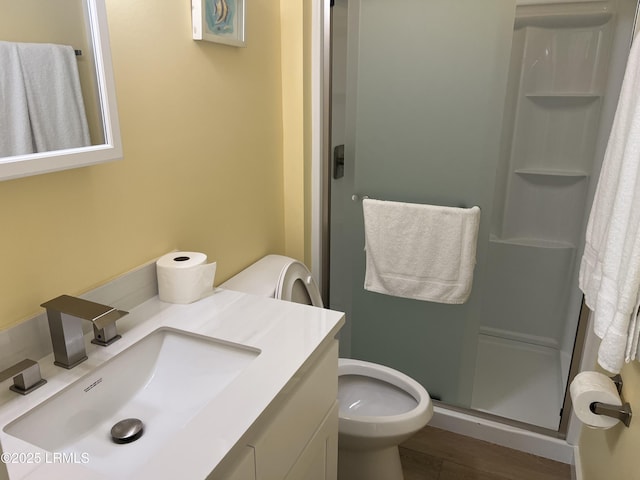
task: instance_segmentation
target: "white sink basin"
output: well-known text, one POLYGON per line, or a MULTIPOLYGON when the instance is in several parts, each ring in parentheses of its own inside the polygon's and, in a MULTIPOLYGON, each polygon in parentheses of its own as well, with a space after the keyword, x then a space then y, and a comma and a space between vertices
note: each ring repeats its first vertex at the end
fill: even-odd
POLYGON ((124 478, 148 461, 155 451, 184 426, 208 403, 222 391, 260 353, 257 349, 228 343, 168 328, 161 328, 148 335, 101 366, 6 426, 5 432, 47 451, 75 454, 75 458, 87 460, 85 466, 114 478, 124 478), (113 424, 127 418, 138 418, 144 423, 144 433, 137 441, 125 444, 114 444, 110 434, 113 424))

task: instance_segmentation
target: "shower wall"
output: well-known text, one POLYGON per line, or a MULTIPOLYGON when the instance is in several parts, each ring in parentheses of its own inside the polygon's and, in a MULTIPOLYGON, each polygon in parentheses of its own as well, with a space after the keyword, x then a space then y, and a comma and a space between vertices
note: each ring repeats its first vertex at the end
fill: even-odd
MULTIPOLYGON (((603 11, 601 5, 577 12, 571 4, 518 7, 514 31, 503 135, 489 248, 488 287, 483 304, 482 332, 556 348, 562 346, 573 269, 576 259, 576 250, 581 243, 586 207, 588 181, 592 173, 602 100, 606 85, 612 38, 613 11, 603 11)), ((578 319, 575 315, 571 320, 573 326, 578 319)))
POLYGON ((487 285, 484 295, 472 408, 556 430, 560 419, 582 296, 576 284, 587 216, 612 120, 612 107, 616 104, 623 68, 618 60, 626 58, 636 2, 621 0, 581 3, 559 2, 518 5, 515 18, 508 85, 488 256, 487 285))

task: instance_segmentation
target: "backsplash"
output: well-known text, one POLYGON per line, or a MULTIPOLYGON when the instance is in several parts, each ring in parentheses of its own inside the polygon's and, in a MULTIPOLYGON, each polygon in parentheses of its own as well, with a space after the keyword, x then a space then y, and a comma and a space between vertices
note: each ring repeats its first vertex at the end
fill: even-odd
MULTIPOLYGON (((126 273, 97 288, 80 295, 81 298, 108 305, 127 311, 158 294, 155 260, 126 273)), ((0 370, 27 358, 30 358, 37 361, 52 352, 52 347, 46 313, 43 308, 42 313, 28 320, 6 330, 0 332, 0 370)), ((89 332, 92 328, 89 322, 83 322, 85 333, 89 332)), ((43 303, 50 299, 42 299, 43 303)))

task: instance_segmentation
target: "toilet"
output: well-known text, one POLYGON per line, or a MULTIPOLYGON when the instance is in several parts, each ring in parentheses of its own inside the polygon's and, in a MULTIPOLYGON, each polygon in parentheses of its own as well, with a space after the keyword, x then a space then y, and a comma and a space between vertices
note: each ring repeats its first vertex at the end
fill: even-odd
MULTIPOLYGON (((338 480, 402 480, 403 476, 398 449, 398 445, 425 426, 433 415, 433 405, 427 391, 417 382, 399 371, 374 363, 358 360, 340 358, 338 369, 339 432, 338 480)), ((268 255, 222 284, 221 288, 311 305, 323 307, 320 292, 309 270, 301 263, 291 258, 278 255, 268 255)))

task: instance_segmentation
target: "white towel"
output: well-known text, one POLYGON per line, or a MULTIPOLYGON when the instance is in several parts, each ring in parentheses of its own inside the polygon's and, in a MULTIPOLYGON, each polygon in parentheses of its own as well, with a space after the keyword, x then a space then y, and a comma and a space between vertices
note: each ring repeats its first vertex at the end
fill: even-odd
POLYGON ((33 153, 34 149, 28 110, 26 93, 24 85, 18 50, 16 43, 0 41, 0 158, 24 154, 33 153))
POLYGON ((451 304, 461 304, 467 300, 471 292, 476 255, 477 236, 480 218, 480 210, 477 206, 469 209, 363 199, 363 206, 365 227, 366 259, 365 290, 406 298, 451 304))
POLYGON ((28 104, 29 113, 36 152, 51 151, 90 145, 90 138, 81 89, 75 53, 72 47, 63 45, 32 43, 17 43, 28 104))
POLYGON ((638 307, 640 287, 640 115, 640 42, 636 41, 631 50, 619 100, 587 228, 585 250, 582 258, 579 279, 580 288, 584 292, 586 305, 594 312, 594 332, 602 339, 598 354, 598 362, 604 369, 617 374, 625 363, 638 357, 638 328, 636 316, 638 307))

